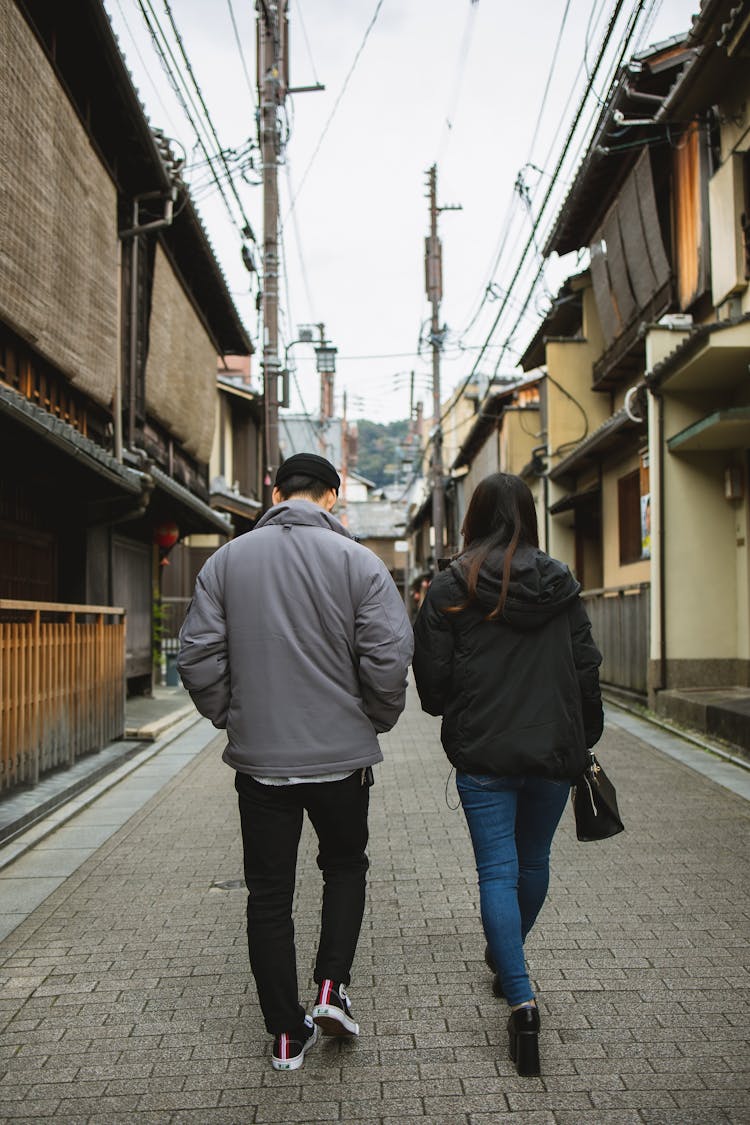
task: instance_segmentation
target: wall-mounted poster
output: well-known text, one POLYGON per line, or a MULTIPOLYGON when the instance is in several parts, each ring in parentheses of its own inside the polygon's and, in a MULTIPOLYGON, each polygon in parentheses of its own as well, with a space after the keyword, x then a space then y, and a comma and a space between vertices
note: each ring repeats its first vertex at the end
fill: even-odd
POLYGON ((642 559, 650 559, 651 555, 651 527, 650 504, 650 493, 641 496, 641 527, 642 559))

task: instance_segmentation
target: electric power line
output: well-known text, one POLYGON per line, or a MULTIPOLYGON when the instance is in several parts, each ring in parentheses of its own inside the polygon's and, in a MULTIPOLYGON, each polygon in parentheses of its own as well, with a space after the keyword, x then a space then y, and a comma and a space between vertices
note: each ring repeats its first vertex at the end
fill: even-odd
MULTIPOLYGON (((466 388, 474 377, 476 372, 507 305, 511 293, 521 272, 529 250, 533 246, 537 228, 540 224, 542 215, 552 194, 568 151, 571 145, 598 72, 603 62, 609 43, 614 31, 624 0, 617 0, 614 11, 611 17, 593 69, 566 138, 546 193, 530 236, 526 243, 498 312, 471 370, 460 387, 452 402, 441 415, 437 425, 442 425, 443 421, 454 408, 466 388)), ((639 0, 630 24, 631 30, 619 42, 623 46, 621 58, 627 49, 637 20, 646 0, 639 0)), ((503 345, 502 357, 521 318, 520 316, 503 345)), ((535 279, 534 286, 541 273, 540 268, 535 279)))
POLYGON ((232 0, 227 0, 228 7, 234 35, 240 58, 242 68, 253 105, 256 105, 255 89, 251 80, 246 62, 243 48, 235 16, 232 0))
MULTIPOLYGON (((291 331, 291 324, 293 324, 287 266, 286 249, 283 234, 280 230, 279 239, 281 254, 281 261, 286 299, 286 318, 291 331)), ((302 407, 302 411, 309 425, 314 440, 317 447, 320 437, 320 429, 316 427, 306 406, 296 372, 296 364, 293 360, 290 372, 296 391, 302 407)), ((286 427, 286 423, 283 415, 280 422, 286 427)), ((289 435, 287 427, 287 437, 289 435)))
POLYGON ((335 115, 347 89, 371 32, 376 22, 384 0, 377 0, 376 7, 355 55, 353 61, 312 154, 299 183, 296 194, 290 203, 290 212, 294 209, 310 170, 316 158, 335 115))
POLYGON ((446 113, 444 117, 437 157, 434 163, 438 164, 445 147, 446 140, 453 128, 452 118, 455 112, 459 99, 476 20, 476 13, 479 5, 473 2, 470 5, 458 55, 456 70, 446 113))
POLYGON ((317 85, 320 85, 318 76, 303 16, 300 0, 297 0, 296 6, 297 16, 302 33, 303 38, 307 51, 313 74, 314 79, 317 85))
MULTIPOLYGON (((493 278, 499 270, 501 261, 504 255, 514 260, 522 229, 519 223, 516 236, 510 245, 507 240, 513 221, 514 209, 519 199, 519 195, 514 186, 506 212, 504 223, 498 240, 494 258, 494 263, 490 271, 488 281, 483 288, 480 304, 467 326, 461 333, 461 339, 466 336, 478 319, 487 301, 493 278)), ((567 21, 568 11, 567 3, 556 39, 556 47, 550 67, 550 72, 535 126, 533 138, 528 151, 527 161, 524 167, 529 165, 538 133, 553 71, 557 63, 559 47, 567 21)), ((587 78, 590 78, 585 55, 578 67, 574 81, 570 84, 569 93, 554 132, 556 138, 567 115, 580 75, 585 68, 587 78)), ((594 6, 591 11, 587 28, 587 38, 592 29, 592 19, 598 0, 594 0, 594 6)), ((551 157, 554 147, 554 140, 544 160, 545 168, 551 157)), ((540 208, 539 222, 543 214, 540 208)))
POLYGON ((163 0, 165 10, 179 49, 191 80, 210 131, 216 143, 218 156, 224 166, 228 178, 227 181, 234 197, 244 224, 243 233, 248 232, 248 236, 252 229, 228 164, 225 158, 219 138, 205 102, 201 88, 196 78, 181 36, 174 19, 169 0, 163 0))
MULTIPOLYGON (((196 119, 200 115, 196 108, 189 90, 181 88, 178 79, 179 67, 165 34, 149 0, 136 0, 140 9, 155 48, 171 86, 194 132, 199 146, 202 150, 220 193, 232 223, 238 227, 235 215, 225 191, 216 173, 212 158, 196 119), (191 107, 187 106, 190 100, 191 107)), ((188 86, 182 78, 183 86, 188 86)))
MULTIPOLYGON (((289 212, 292 216, 297 254, 308 306, 311 322, 316 323, 317 319, 314 312, 314 304, 307 270, 304 257, 296 209, 291 206, 289 212)), ((291 175, 291 168, 288 158, 285 164, 285 171, 290 199, 293 199, 293 189, 291 175)))
MULTIPOLYGON (((637 5, 631 17, 630 23, 620 43, 621 48, 619 58, 614 68, 615 75, 621 68, 630 47, 630 42, 634 34, 640 14, 648 0, 639 0, 637 5)), ((497 372, 508 344, 512 339, 520 324, 533 297, 534 292, 544 267, 544 260, 542 260, 522 308, 513 326, 508 334, 496 363, 495 372, 497 372)))
POLYGON ((150 70, 142 56, 138 43, 129 24, 121 4, 120 0, 115 0, 116 5, 120 14, 123 24, 127 30, 134 48, 135 53, 141 64, 143 71, 146 76, 163 111, 167 120, 174 132, 177 132, 175 125, 170 112, 163 100, 159 90, 151 75, 150 70))
POLYGON ((531 141, 529 145, 527 161, 531 159, 536 141, 555 69, 569 11, 571 0, 566 0, 565 6, 560 27, 555 40, 555 47, 549 69, 547 79, 531 141))

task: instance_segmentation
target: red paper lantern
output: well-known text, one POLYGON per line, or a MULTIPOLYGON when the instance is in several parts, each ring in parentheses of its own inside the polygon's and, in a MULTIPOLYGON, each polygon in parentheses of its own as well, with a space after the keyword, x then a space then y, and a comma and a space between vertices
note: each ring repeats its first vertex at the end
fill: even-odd
POLYGON ((164 550, 168 550, 175 545, 179 538, 179 527, 173 522, 167 522, 159 525, 155 528, 154 535, 154 539, 159 548, 164 550))

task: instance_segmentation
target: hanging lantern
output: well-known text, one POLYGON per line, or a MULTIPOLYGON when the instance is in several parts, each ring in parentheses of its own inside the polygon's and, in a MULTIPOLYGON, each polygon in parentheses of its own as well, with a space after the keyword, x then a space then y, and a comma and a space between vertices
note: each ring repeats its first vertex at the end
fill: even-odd
POLYGON ((173 547, 178 540, 180 534, 178 526, 173 522, 166 522, 156 526, 154 530, 154 541, 161 550, 167 551, 173 547))

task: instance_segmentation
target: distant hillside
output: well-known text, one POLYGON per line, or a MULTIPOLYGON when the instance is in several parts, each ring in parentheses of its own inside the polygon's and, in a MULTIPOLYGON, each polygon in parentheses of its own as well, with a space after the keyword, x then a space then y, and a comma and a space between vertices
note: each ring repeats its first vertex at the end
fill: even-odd
POLYGON ((408 430, 408 420, 398 421, 383 424, 363 419, 357 421, 358 433, 358 456, 356 471, 363 476, 371 480, 379 487, 394 483, 400 468, 400 449, 408 430))

